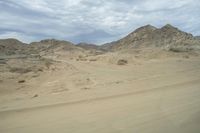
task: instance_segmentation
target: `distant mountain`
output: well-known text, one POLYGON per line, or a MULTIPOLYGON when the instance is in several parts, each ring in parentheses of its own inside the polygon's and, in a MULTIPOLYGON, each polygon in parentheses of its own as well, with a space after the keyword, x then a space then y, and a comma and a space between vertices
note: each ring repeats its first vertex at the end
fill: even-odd
POLYGON ((99 51, 106 52, 106 50, 101 46, 99 46, 95 44, 82 43, 78 43, 76 46, 80 47, 86 50, 98 50, 99 51))
POLYGON ((106 44, 101 47, 107 48, 114 51, 128 49, 135 49, 140 48, 138 49, 145 48, 160 48, 169 50, 174 49, 179 49, 180 51, 184 51, 200 49, 200 41, 196 39, 191 34, 184 32, 173 26, 169 24, 167 24, 161 28, 157 28, 153 26, 149 25, 144 26, 137 29, 136 30, 125 37, 117 41, 106 44))
POLYGON ((87 50, 99 49, 100 47, 94 44, 91 44, 82 42, 75 45, 77 46, 87 50))
POLYGON ((200 36, 195 36, 195 38, 200 40, 200 36))

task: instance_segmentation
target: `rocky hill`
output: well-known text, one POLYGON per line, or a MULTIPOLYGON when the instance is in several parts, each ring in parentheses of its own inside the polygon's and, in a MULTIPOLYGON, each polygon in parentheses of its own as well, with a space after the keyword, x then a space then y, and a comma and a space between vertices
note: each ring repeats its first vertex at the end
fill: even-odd
POLYGON ((28 45, 15 39, 0 39, 0 55, 23 55, 23 54, 27 55, 38 54, 42 53, 44 54, 65 53, 63 54, 70 53, 78 53, 80 54, 86 51, 95 54, 100 54, 104 53, 108 51, 118 51, 130 49, 143 49, 156 48, 164 50, 168 50, 176 52, 184 52, 191 51, 200 50, 200 41, 199 37, 195 37, 191 34, 184 32, 173 26, 168 24, 160 28, 157 28, 153 26, 149 25, 144 26, 137 29, 120 40, 105 44, 101 46, 98 46, 94 44, 82 43, 75 45, 70 42, 62 40, 50 39, 42 40, 38 42, 33 42, 28 45))
POLYGON ((175 27, 169 24, 167 24, 161 28, 157 28, 153 26, 149 25, 144 26, 137 29, 136 30, 125 37, 117 41, 106 44, 102 46, 102 47, 115 51, 127 49, 132 49, 159 48, 167 50, 182 51, 196 50, 200 50, 200 41, 194 37, 193 36, 193 35, 182 31, 175 27))
POLYGON ((47 40, 42 40, 39 42, 34 42, 30 43, 29 48, 32 52, 49 52, 53 53, 57 51, 83 51, 83 49, 74 45, 73 43, 66 41, 62 40, 50 39, 45 39, 47 40))
POLYGON ((0 39, 0 55, 8 55, 21 54, 25 54, 26 52, 26 50, 28 47, 25 43, 21 42, 18 40, 11 38, 7 39, 0 39))
POLYGON ((74 45, 73 43, 66 41, 64 41, 52 39, 41 40, 40 42, 33 42, 29 44, 26 44, 16 39, 1 39, 0 42, 0 53, 2 56, 5 55, 7 56, 12 55, 25 55, 40 54, 41 52, 46 53, 53 53, 57 51, 83 51, 83 49, 74 45))

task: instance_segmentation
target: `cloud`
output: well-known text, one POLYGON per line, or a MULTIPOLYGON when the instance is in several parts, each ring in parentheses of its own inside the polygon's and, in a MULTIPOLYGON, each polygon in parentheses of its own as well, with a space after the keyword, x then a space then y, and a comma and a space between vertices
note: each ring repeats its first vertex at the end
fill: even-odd
POLYGON ((119 39, 140 26, 151 24, 160 27, 168 23, 176 26, 182 30, 189 32, 195 35, 200 35, 200 2, 197 0, 179 0, 175 1, 171 0, 142 0, 101 0, 60 0, 59 2, 56 0, 36 0, 32 1, 22 0, 18 1, 14 0, 5 0, 0 2, 0 19, 1 23, 0 28, 0 38, 14 37, 26 42, 36 41, 47 38, 65 39, 76 43, 81 42, 99 43, 98 44, 119 39))

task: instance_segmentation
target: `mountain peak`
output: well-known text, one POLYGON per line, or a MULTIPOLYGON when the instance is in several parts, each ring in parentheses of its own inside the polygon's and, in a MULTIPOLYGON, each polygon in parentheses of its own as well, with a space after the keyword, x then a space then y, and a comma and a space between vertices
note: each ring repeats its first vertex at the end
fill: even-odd
POLYGON ((167 24, 163 27, 175 27, 173 26, 172 25, 168 23, 169 24, 167 24))
POLYGON ((175 27, 170 24, 167 24, 160 29, 179 29, 175 27))
POLYGON ((144 26, 143 26, 135 30, 135 32, 141 31, 145 31, 149 30, 153 31, 151 30, 156 30, 157 28, 149 24, 144 26))
POLYGON ((142 27, 145 28, 155 29, 157 28, 153 26, 149 24, 142 27))
POLYGON ((9 46, 14 45, 19 45, 26 44, 14 38, 8 38, 6 39, 0 39, 0 44, 3 45, 11 45, 9 46))
POLYGON ((1 41, 5 41, 12 42, 22 43, 22 42, 14 38, 9 38, 5 39, 0 39, 1 41))

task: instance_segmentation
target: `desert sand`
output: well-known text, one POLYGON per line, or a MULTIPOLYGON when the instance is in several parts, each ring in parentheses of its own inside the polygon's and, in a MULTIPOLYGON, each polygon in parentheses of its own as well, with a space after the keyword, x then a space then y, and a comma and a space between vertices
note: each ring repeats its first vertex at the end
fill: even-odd
POLYGON ((199 56, 188 56, 181 54, 174 56, 167 56, 164 54, 149 56, 145 56, 145 54, 135 56, 132 54, 107 53, 105 54, 81 57, 80 59, 72 58, 68 58, 64 55, 55 57, 51 56, 46 57, 56 62, 47 70, 35 73, 31 72, 23 74, 13 74, 9 72, 2 72, 0 78, 0 132, 3 133, 53 133, 57 132, 62 133, 151 133, 199 133, 200 129, 200 60, 199 56), (122 65, 118 65, 117 62, 120 59, 126 59, 129 63, 122 65))

